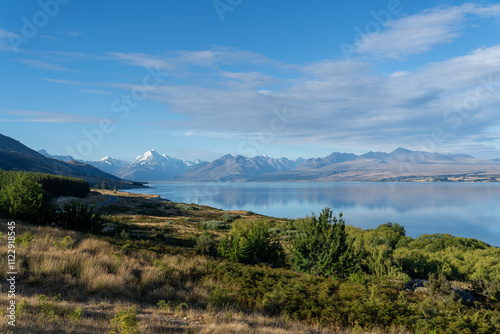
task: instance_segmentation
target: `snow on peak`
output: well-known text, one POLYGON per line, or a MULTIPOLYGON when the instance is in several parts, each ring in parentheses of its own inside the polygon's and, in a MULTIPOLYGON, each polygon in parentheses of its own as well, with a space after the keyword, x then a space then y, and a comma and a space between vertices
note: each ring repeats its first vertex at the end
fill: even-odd
POLYGON ((162 158, 162 156, 155 151, 157 150, 152 149, 150 150, 149 150, 142 155, 137 157, 136 160, 136 162, 144 161, 148 161, 154 159, 162 158))

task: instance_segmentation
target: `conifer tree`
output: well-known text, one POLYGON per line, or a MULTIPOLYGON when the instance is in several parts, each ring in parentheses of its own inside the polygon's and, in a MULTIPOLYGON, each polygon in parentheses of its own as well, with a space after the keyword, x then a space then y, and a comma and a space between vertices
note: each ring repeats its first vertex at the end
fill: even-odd
POLYGON ((344 275, 353 272, 356 266, 352 243, 354 242, 349 239, 345 230, 345 222, 340 213, 338 220, 329 208, 325 208, 318 218, 313 214, 310 224, 304 225, 293 241, 291 253, 292 263, 295 269, 312 274, 329 276, 330 275, 344 275))

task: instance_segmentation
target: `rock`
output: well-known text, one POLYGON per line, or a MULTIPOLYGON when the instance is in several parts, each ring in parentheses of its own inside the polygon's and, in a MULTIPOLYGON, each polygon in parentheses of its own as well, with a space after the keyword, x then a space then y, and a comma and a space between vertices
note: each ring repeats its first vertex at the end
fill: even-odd
POLYGON ((464 290, 455 288, 452 288, 452 290, 457 296, 463 300, 470 302, 471 302, 475 301, 475 297, 474 297, 468 292, 464 290))
POLYGON ((426 281, 428 280, 418 279, 414 279, 404 284, 403 291, 407 291, 416 292, 417 289, 420 288, 418 292, 427 292, 427 290, 425 287, 424 283, 428 282, 426 281))
MULTIPOLYGON (((404 284, 403 291, 413 292, 420 293, 428 293, 428 291, 424 284, 429 281, 421 279, 414 279, 404 284)), ((456 288, 451 288, 452 293, 459 299, 461 299, 464 301, 472 302, 476 300, 470 293, 462 289, 456 288)))

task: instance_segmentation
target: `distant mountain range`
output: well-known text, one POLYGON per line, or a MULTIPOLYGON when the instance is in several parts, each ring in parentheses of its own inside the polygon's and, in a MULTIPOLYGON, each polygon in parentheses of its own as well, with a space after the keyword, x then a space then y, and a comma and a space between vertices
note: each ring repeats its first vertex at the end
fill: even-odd
POLYGON ((270 181, 385 181, 424 180, 427 176, 429 181, 442 180, 483 180, 500 180, 500 163, 496 161, 476 159, 468 155, 460 154, 448 154, 413 151, 399 148, 390 153, 380 152, 369 152, 362 155, 335 152, 325 158, 319 158, 290 160, 286 158, 275 159, 265 156, 249 157, 226 155, 212 162, 199 164, 181 175, 173 178, 174 181, 195 182, 236 181, 242 182, 270 181))
MULTIPOLYGON (((182 174, 192 167, 204 162, 200 160, 189 161, 171 157, 165 154, 161 155, 153 149, 137 157, 133 162, 129 162, 112 158, 107 156, 97 161, 87 161, 77 160, 80 162, 88 164, 122 179, 133 181, 168 181, 174 177, 182 174)), ((50 158, 66 161, 76 161, 72 156, 66 156, 50 155, 47 151, 43 149, 37 152, 43 155, 50 158)))
MULTIPOLYGON (((236 182, 307 181, 403 181, 426 180, 430 181, 441 180, 496 180, 500 180, 500 161, 475 159, 471 156, 463 154, 450 154, 413 151, 401 147, 389 153, 371 151, 361 155, 335 152, 323 158, 299 159, 291 160, 287 158, 271 158, 265 155, 250 157, 225 155, 211 162, 197 160, 191 161, 175 158, 150 150, 139 156, 132 163, 107 157, 97 161, 89 161, 85 162, 117 177, 131 181, 168 181, 191 182, 219 182, 232 181, 236 182)), ((73 159, 68 156, 50 156, 62 159, 73 159)), ((48 155, 46 151, 39 152, 48 155)))
POLYGON ((47 157, 29 148, 18 141, 6 136, 0 134, 0 169, 5 170, 31 171, 82 178, 88 181, 91 186, 105 182, 109 187, 128 188, 143 186, 141 184, 129 182, 123 180, 113 175, 107 173, 91 165, 76 161, 64 161, 47 157))
POLYGON ((181 159, 175 158, 165 155, 161 155, 153 149, 148 151, 142 155, 137 157, 132 163, 124 166, 115 172, 114 174, 124 179, 142 181, 142 180, 153 181, 162 181, 169 180, 178 175, 180 175, 187 171, 192 167, 202 163, 200 160, 188 161, 181 159))
POLYGON ((207 162, 200 163, 193 167, 183 174, 172 179, 174 181, 228 181, 245 181, 260 175, 290 170, 302 164, 305 160, 301 158, 296 160, 290 160, 286 158, 275 159, 264 156, 257 156, 252 158, 248 158, 240 155, 234 156, 229 154, 209 163, 207 162))

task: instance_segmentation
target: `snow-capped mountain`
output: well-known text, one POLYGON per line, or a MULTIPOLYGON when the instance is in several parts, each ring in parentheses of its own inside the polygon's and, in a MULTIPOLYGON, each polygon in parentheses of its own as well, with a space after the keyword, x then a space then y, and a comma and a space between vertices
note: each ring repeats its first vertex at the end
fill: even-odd
POLYGON ((174 177, 173 180, 180 181, 199 181, 203 182, 210 181, 237 181, 248 180, 254 177, 265 174, 291 170, 305 161, 304 159, 300 158, 296 160, 290 160, 286 158, 276 159, 263 155, 250 158, 239 155, 235 156, 229 154, 221 157, 209 163, 201 163, 195 166, 181 176, 174 177))
POLYGON ((139 156, 130 164, 121 168, 117 171, 114 174, 124 179, 134 181, 167 181, 174 177, 182 174, 193 166, 197 165, 202 162, 198 160, 192 161, 187 161, 183 159, 174 158, 164 154, 162 155, 152 149, 139 156))
POLYGON ((118 170, 129 165, 131 163, 129 162, 112 158, 108 156, 105 157, 97 161, 91 161, 87 162, 87 163, 92 165, 106 172, 111 174, 115 174, 118 170))

